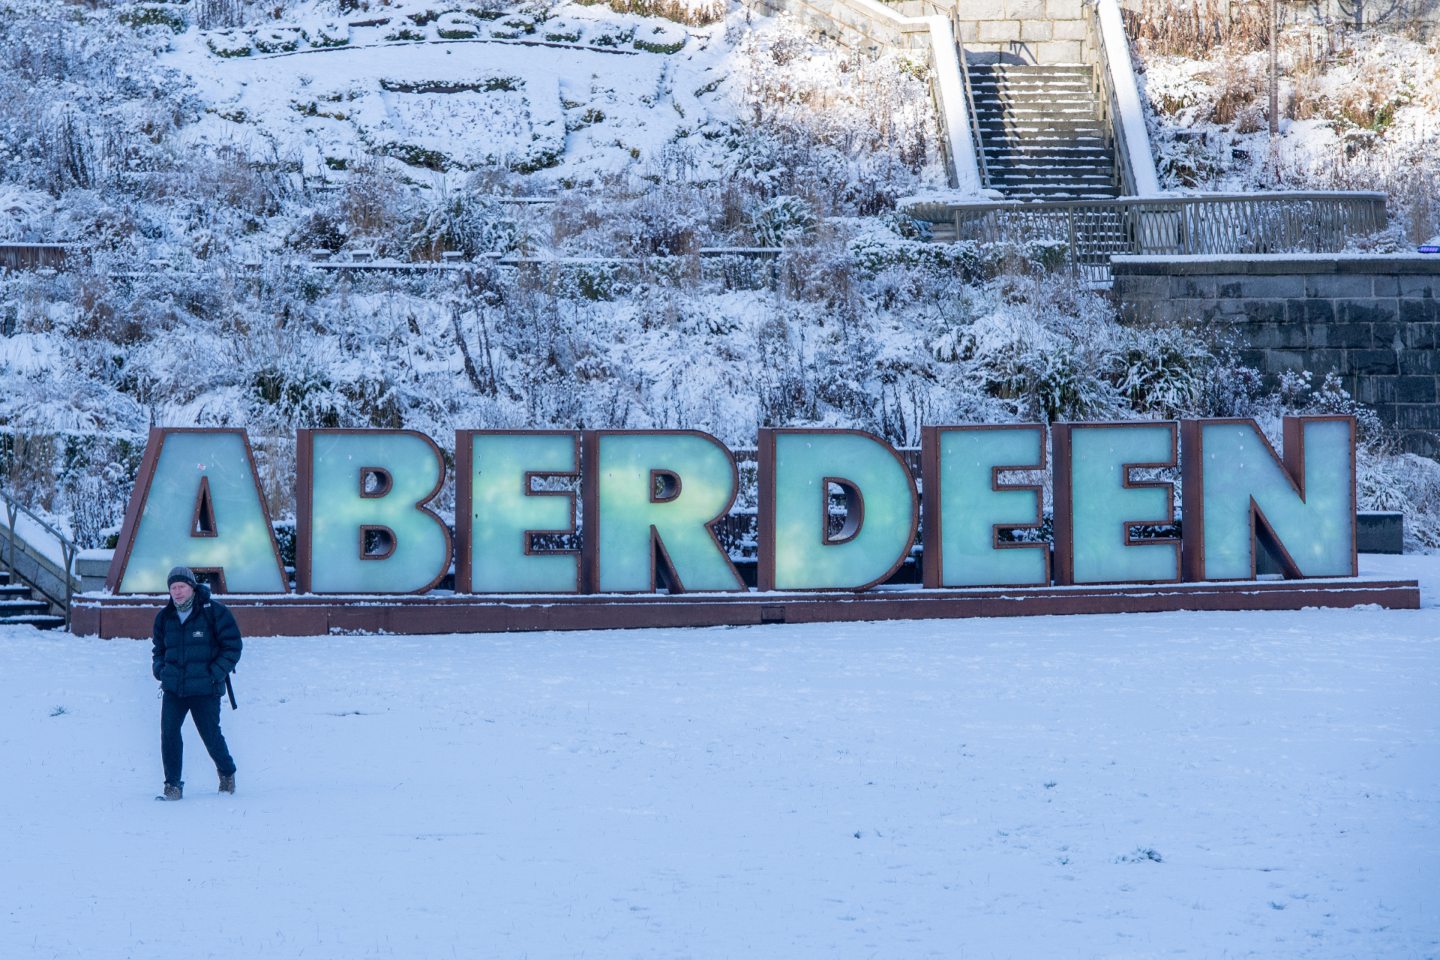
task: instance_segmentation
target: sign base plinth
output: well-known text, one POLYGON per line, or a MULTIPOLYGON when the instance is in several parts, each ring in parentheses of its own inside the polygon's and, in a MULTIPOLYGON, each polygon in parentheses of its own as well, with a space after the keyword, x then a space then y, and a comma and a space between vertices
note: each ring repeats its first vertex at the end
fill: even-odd
MULTIPOLYGON (((233 611, 245 636, 306 636, 373 633, 415 634, 518 632, 561 630, 729 626, 770 624, 1185 611, 1299 610, 1308 607, 1418 609, 1421 601, 1418 580, 1348 578, 1331 580, 1264 580, 1235 582, 1015 588, 927 589, 899 586, 856 592, 749 592, 728 594, 554 595, 463 595, 439 592, 416 596, 228 595, 217 597, 233 611)), ((164 597, 85 594, 74 598, 71 610, 71 632, 108 638, 148 638, 164 597)))

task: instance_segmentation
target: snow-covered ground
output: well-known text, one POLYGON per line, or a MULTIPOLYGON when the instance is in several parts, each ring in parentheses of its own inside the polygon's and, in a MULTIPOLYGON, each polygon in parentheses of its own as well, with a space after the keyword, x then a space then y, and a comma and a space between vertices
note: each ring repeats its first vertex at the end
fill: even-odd
POLYGON ((151 801, 160 784, 156 699, 144 645, 0 628, 0 825, 0 957, 25 957, 565 957, 1433 957, 1440 949, 1433 890, 1440 888, 1440 557, 1362 557, 1362 573, 1420 577, 1425 609, 1145 615, 488 636, 253 639, 236 676, 241 709, 223 717, 239 769, 237 797, 219 797, 202 747, 187 728, 188 797, 177 805, 151 801))

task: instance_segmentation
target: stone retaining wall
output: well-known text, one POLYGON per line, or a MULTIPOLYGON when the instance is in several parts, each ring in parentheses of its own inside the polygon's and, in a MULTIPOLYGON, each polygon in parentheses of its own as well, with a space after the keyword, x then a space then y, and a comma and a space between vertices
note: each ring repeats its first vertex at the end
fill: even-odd
POLYGON ((1028 62, 1046 64, 1087 62, 1085 55, 1087 12, 1081 0, 963 0, 958 4, 957 21, 961 41, 969 55, 989 53, 1017 56, 1028 62))
POLYGON ((1333 370, 1356 400, 1373 407, 1385 423, 1397 431, 1406 450, 1440 458, 1440 255, 1374 255, 1364 256, 1270 255, 1229 257, 1113 257, 1114 295, 1126 322, 1192 321, 1233 330, 1244 345, 1241 358, 1271 379, 1282 371, 1310 370, 1319 378, 1333 370))

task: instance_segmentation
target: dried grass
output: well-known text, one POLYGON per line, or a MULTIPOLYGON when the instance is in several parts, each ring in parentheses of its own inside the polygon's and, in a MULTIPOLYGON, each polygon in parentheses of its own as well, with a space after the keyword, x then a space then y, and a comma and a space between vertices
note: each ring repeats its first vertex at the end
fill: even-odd
POLYGON ((725 0, 576 0, 583 5, 603 5, 619 13, 663 18, 679 23, 694 26, 702 26, 718 22, 724 18, 727 6, 725 0))
POLYGON ((1171 0, 1143 0, 1138 10, 1125 10, 1127 31, 1144 56, 1155 55, 1206 58, 1215 50, 1223 48, 1238 54, 1267 49, 1269 40, 1268 3, 1264 0, 1192 0, 1179 4, 1171 0))

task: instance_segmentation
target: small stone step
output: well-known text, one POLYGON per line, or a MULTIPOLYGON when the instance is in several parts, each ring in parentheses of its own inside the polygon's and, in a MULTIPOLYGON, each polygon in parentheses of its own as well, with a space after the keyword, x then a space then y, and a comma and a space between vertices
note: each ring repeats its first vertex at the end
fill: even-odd
POLYGON ((977 115, 977 122, 982 128, 1010 128, 1027 131, 1063 133, 1079 136, 1091 131, 1098 136, 1104 134, 1099 122, 1092 116, 1071 118, 1048 116, 1039 116, 1010 118, 1002 116, 989 116, 977 115))
POLYGON ((1096 99, 1089 85, 1077 84, 1047 85, 1031 85, 993 84, 981 82, 971 83, 971 95, 978 100, 988 98, 1034 99, 1050 97, 1089 101, 1096 99))
POLYGON ((977 103, 976 116, 1043 117, 1053 116, 1066 119, 1075 118, 1098 119, 1094 104, 1075 104, 1037 101, 1029 104, 989 104, 977 103))
POLYGON ((1044 177, 1017 175, 997 175, 992 172, 990 185, 998 189, 1033 190, 1052 188, 1059 188, 1089 192, 1103 192, 1114 188, 1114 179, 1110 177, 1044 177))
POLYGON ((1005 192, 1006 199, 1029 201, 1064 201, 1073 200, 1077 201, 1088 200, 1102 201, 1115 199, 1115 194, 1111 192, 1099 192, 1073 191, 1060 188, 1050 189, 1044 188, 1027 190, 1018 190, 1011 192, 1005 192))
POLYGON ((0 625, 28 625, 40 629, 47 630, 63 628, 65 624, 65 617, 46 613, 47 614, 19 615, 0 615, 0 625))
POLYGON ((4 583, 0 585, 0 598, 13 598, 17 597, 30 598, 31 592, 30 588, 24 585, 4 583))
POLYGON ((1022 141, 1012 144, 998 144, 984 147, 988 153, 1012 153, 1025 156, 1036 155, 1081 157, 1091 155, 1108 157, 1110 152, 1102 146, 1061 139, 1044 140, 1038 139, 1022 141))
POLYGON ((1092 102, 1060 102, 1053 99, 1039 98, 1033 100, 1006 102, 988 101, 977 98, 975 112, 977 116, 1021 114, 1075 114, 1098 118, 1099 114, 1098 106, 1092 102))
POLYGON ((1088 64, 1042 64, 969 63, 969 69, 972 74, 989 74, 1010 76, 1059 75, 1079 75, 1090 76, 1093 68, 1088 64))
POLYGON ((1091 168, 1107 168, 1112 166, 1110 156, 1100 152, 1080 156, 1061 154, 994 152, 987 149, 985 155, 987 165, 993 168, 998 166, 1021 169, 1029 169, 1035 167, 1053 167, 1082 169, 1091 168))
POLYGON ((981 79, 973 79, 971 85, 972 96, 1061 96, 1082 99, 1093 99, 1094 92, 1090 85, 1083 81, 1055 83, 1046 83, 998 82, 981 79))
POLYGON ((1115 188, 1115 180, 1114 176, 1044 176, 998 172, 991 170, 990 175, 990 185, 998 189, 1008 189, 1021 190, 1035 188, 1062 187, 1087 191, 1101 192, 1115 188))
POLYGON ((50 605, 46 602, 32 599, 27 596, 22 599, 6 599, 0 600, 0 619, 17 616, 38 615, 48 614, 50 605))

